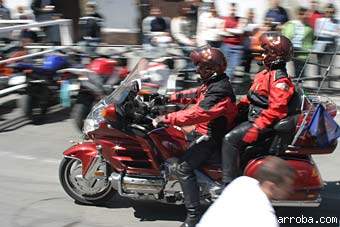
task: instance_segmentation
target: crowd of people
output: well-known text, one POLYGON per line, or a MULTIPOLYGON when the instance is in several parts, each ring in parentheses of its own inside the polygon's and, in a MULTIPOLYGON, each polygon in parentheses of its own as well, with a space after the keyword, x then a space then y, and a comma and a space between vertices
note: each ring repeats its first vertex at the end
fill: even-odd
POLYGON ((227 58, 229 64, 226 73, 231 79, 234 76, 236 67, 243 64, 245 73, 250 73, 252 60, 256 58, 256 54, 250 54, 259 52, 260 48, 258 38, 262 33, 270 31, 276 31, 280 32, 291 40, 296 53, 294 59, 295 76, 300 75, 309 52, 313 51, 317 53, 318 63, 325 65, 329 64, 331 56, 322 54, 322 52, 333 52, 336 48, 337 42, 340 32, 340 26, 335 17, 336 11, 334 4, 329 3, 322 7, 317 0, 310 0, 310 8, 303 7, 301 6, 294 10, 294 14, 290 17, 286 10, 280 6, 280 0, 270 0, 270 7, 266 13, 262 24, 255 23, 255 11, 252 7, 247 11, 247 15, 241 16, 238 15, 238 5, 236 1, 228 6, 228 15, 224 17, 219 16, 214 3, 203 7, 200 2, 191 0, 184 3, 179 7, 179 16, 170 20, 162 15, 161 9, 157 6, 151 7, 150 16, 144 19, 143 27, 143 31, 145 35, 144 42, 148 42, 148 37, 152 36, 152 32, 168 32, 180 46, 184 48, 188 46, 203 46, 207 44, 213 47, 219 48, 227 58))
MULTIPOLYGON (((5 2, 2 0, 0 0, 0 19, 5 20, 34 20, 38 22, 60 19, 64 16, 60 11, 60 6, 58 5, 56 0, 34 0, 31 2, 30 9, 22 5, 18 5, 15 10, 15 12, 11 14, 10 9, 5 6, 5 2)), ((96 2, 92 1, 87 1, 84 8, 84 12, 83 16, 87 18, 86 22, 85 20, 80 20, 79 25, 81 38, 88 36, 98 38, 99 41, 101 36, 99 25, 102 19, 103 19, 102 15, 97 12, 97 6, 96 2)), ((60 35, 59 31, 58 26, 49 26, 42 28, 45 34, 46 38, 44 41, 55 44, 60 44, 60 35)))
MULTIPOLYGON (((179 4, 178 16, 172 19, 162 16, 162 11, 157 5, 152 6, 149 15, 142 22, 143 42, 148 44, 154 33, 166 32, 182 47, 185 54, 189 54, 193 47, 199 47, 208 44, 221 50, 227 58, 229 63, 226 73, 232 79, 238 66, 244 66, 245 76, 250 74, 253 59, 258 59, 257 54, 260 50, 258 37, 265 32, 272 31, 279 31, 291 40, 295 49, 294 66, 294 76, 303 75, 302 70, 310 51, 318 52, 317 59, 319 64, 326 66, 330 63, 331 54, 322 54, 322 52, 333 52, 339 39, 340 29, 339 21, 335 18, 336 10, 334 4, 321 5, 317 0, 310 0, 310 8, 299 6, 292 11, 294 15, 289 15, 286 10, 280 4, 280 0, 270 0, 270 7, 265 14, 262 23, 256 23, 255 18, 255 11, 252 7, 247 10, 246 15, 239 16, 237 2, 229 3, 227 10, 227 16, 223 17, 219 15, 214 3, 203 3, 199 0, 189 0, 179 4)), ((30 9, 18 5, 15 14, 11 15, 10 10, 4 6, 4 1, 0 0, 0 19, 34 19, 38 21, 57 19, 61 16, 55 0, 33 0, 30 9)), ((47 40, 51 43, 60 43, 59 29, 55 26, 46 27, 47 40)), ((94 2, 88 0, 85 10, 85 16, 89 16, 104 19, 98 13, 94 2)), ((93 20, 91 25, 87 27, 88 33, 100 39, 100 30, 93 20)), ((323 72, 319 66, 317 74, 321 76, 323 72)))

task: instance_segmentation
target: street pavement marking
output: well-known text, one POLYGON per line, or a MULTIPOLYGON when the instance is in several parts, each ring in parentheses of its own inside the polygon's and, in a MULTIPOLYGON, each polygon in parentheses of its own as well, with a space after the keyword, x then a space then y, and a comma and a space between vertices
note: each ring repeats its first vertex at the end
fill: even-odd
POLYGON ((60 160, 50 159, 41 159, 43 160, 39 160, 42 162, 54 164, 59 164, 60 162, 60 160))
POLYGON ((11 154, 10 152, 4 152, 0 151, 0 156, 3 156, 11 154))
POLYGON ((10 156, 14 157, 12 158, 27 160, 35 160, 36 158, 31 156, 23 155, 16 155, 10 154, 10 156))
POLYGON ((20 155, 13 153, 15 152, 0 151, 0 156, 6 156, 10 158, 25 160, 30 160, 28 161, 34 160, 45 163, 52 164, 59 164, 60 162, 60 160, 54 159, 43 159, 36 157, 28 155, 20 155))

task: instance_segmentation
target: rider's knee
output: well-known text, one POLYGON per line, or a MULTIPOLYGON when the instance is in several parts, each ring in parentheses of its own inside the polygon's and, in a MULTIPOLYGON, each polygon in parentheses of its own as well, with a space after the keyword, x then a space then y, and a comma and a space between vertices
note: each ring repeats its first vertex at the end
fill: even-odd
POLYGON ((237 134, 240 134, 236 131, 230 131, 229 133, 224 136, 223 141, 225 143, 232 144, 236 142, 237 142, 237 138, 240 136, 237 134))
POLYGON ((185 161, 180 163, 179 163, 176 168, 176 173, 178 177, 186 176, 191 174, 193 171, 190 165, 185 161))

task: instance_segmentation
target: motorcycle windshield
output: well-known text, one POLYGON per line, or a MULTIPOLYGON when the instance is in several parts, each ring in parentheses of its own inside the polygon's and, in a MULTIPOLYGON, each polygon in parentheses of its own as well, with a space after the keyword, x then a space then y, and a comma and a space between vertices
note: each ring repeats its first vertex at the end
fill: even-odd
POLYGON ((170 74, 170 72, 168 68, 165 64, 144 59, 141 59, 136 65, 134 69, 131 72, 120 85, 120 86, 104 99, 105 104, 115 103, 119 105, 119 104, 123 103, 128 96, 130 92, 136 85, 138 82, 139 88, 139 95, 147 95, 157 93, 162 93, 166 92, 167 85, 170 74))

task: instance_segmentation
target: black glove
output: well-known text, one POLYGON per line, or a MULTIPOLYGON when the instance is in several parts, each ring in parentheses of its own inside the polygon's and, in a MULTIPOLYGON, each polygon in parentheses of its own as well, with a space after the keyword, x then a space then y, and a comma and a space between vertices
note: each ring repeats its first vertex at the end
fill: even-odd
POLYGON ((238 105, 238 113, 235 120, 237 125, 242 123, 243 122, 247 121, 248 119, 249 106, 242 105, 238 105))
POLYGON ((154 103, 154 105, 164 105, 168 103, 169 103, 170 99, 170 97, 163 95, 157 94, 156 96, 152 98, 152 99, 154 103))

